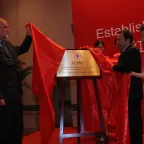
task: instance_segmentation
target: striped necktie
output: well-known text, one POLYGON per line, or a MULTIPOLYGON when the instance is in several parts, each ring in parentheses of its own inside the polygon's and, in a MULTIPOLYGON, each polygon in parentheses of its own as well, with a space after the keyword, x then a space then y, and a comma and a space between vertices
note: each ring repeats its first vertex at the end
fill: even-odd
POLYGON ((2 48, 2 45, 0 40, 0 48, 2 48))
POLYGON ((11 53, 7 47, 5 46, 3 41, 1 41, 0 45, 3 49, 7 56, 8 61, 9 60, 13 60, 13 57, 11 53))

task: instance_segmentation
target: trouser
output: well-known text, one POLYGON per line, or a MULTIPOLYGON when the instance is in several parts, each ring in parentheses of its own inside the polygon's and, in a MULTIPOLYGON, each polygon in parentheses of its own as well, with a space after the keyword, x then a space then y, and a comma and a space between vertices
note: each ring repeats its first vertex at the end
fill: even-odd
POLYGON ((0 140, 0 144, 22 144, 22 139, 20 140, 0 140))
POLYGON ((130 138, 131 144, 142 144, 142 123, 141 108, 141 99, 133 99, 129 98, 128 107, 129 122, 130 138))
POLYGON ((20 110, 12 109, 12 108, 10 109, 6 107, 8 106, 3 107, 3 109, 0 105, 0 144, 22 144, 22 136, 23 128, 22 113, 18 111, 20 110))
POLYGON ((2 91, 6 105, 4 106, 0 106, 0 144, 22 144, 23 126, 23 111, 22 106, 21 97, 20 93, 18 89, 14 87, 11 88, 7 89, 3 91, 2 91))

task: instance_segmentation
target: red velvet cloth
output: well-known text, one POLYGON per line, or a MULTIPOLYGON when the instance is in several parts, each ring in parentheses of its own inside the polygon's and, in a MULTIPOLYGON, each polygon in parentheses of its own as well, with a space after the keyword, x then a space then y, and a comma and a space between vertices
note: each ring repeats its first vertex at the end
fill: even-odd
MULTIPOLYGON (((117 63, 118 58, 120 54, 116 54, 111 60, 109 57, 105 57, 101 52, 99 49, 91 48, 89 48, 92 54, 98 65, 102 71, 103 78, 99 80, 97 80, 99 92, 100 99, 102 107, 103 114, 108 133, 109 133, 113 134, 109 136, 115 136, 116 142, 118 144, 129 144, 130 142, 129 136, 128 119, 128 98, 129 92, 130 76, 119 73, 115 73, 112 69, 112 66, 117 63)), ((88 131, 101 131, 99 120, 99 118, 97 108, 95 95, 92 81, 90 80, 84 80, 82 81, 83 97, 83 109, 84 113, 85 129, 88 131)), ((114 143, 112 140, 110 143, 114 143)))
MULTIPOLYGON (((143 126, 143 135, 144 133, 144 97, 142 100, 142 114, 143 126)), ((144 140, 143 138, 143 142, 144 144, 144 140)))
POLYGON ((49 139, 51 136, 55 127, 55 114, 52 100, 52 96, 53 88, 55 84, 55 75, 57 71, 59 65, 64 53, 65 49, 61 47, 55 43, 47 37, 40 32, 33 24, 29 24, 30 29, 32 33, 33 45, 33 76, 32 81, 33 79, 32 86, 33 93, 39 96, 40 104, 40 130, 41 140, 41 144, 49 144, 49 139))
MULTIPOLYGON (((32 32, 32 36, 34 49, 33 66, 33 92, 40 97, 40 122, 41 144, 49 144, 49 139, 55 127, 55 115, 53 106, 52 101, 52 94, 53 88, 55 83, 54 78, 61 60, 63 56, 65 50, 61 47, 42 34, 34 25, 30 24, 29 25, 32 32)), ((112 132, 116 135, 117 144, 129 144, 128 120, 128 94, 130 79, 128 75, 124 75, 117 73, 113 72, 112 65, 116 63, 118 57, 114 57, 112 61, 110 58, 104 56, 98 49, 89 48, 89 49, 101 70, 102 70, 103 77, 101 80, 97 80, 98 84, 99 91, 105 123, 107 126, 109 133, 109 126, 113 128, 112 132)), ((98 116, 96 101, 93 85, 91 80, 82 80, 82 87, 83 91, 82 97, 84 116, 85 127, 87 131, 97 131, 101 130, 100 127, 98 116)))
MULTIPOLYGON (((112 67, 109 59, 102 54, 99 49, 96 49, 90 48, 90 50, 93 56, 101 70, 103 78, 99 80, 97 80, 98 85, 99 95, 101 101, 102 109, 104 117, 105 123, 108 123, 113 126, 115 125, 115 123, 114 119, 108 119, 110 113, 112 108, 111 105, 113 101, 115 98, 115 90, 117 89, 117 85, 114 72, 112 71, 112 67)), ((92 80, 83 80, 82 83, 83 97, 83 108, 84 112, 85 128, 87 131, 95 130, 96 131, 100 130, 100 126, 97 108, 95 94, 93 85, 92 80), (91 120, 91 126, 90 124, 89 120, 90 122, 91 120)), ((111 115, 113 115, 112 113, 111 115)), ((114 118, 113 116, 112 118, 114 118)))
POLYGON ((117 81, 119 82, 118 85, 119 88, 117 94, 118 95, 117 99, 117 103, 116 118, 116 143, 119 144, 130 144, 129 130, 128 113, 128 98, 129 94, 130 80, 130 76, 125 74, 126 75, 120 74, 122 73, 117 73, 117 81))

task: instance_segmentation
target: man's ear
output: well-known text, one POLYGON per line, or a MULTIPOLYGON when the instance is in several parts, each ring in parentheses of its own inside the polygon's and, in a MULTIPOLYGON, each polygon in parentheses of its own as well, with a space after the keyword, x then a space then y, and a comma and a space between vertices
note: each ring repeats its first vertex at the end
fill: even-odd
POLYGON ((130 39, 128 39, 126 40, 128 44, 130 43, 130 39))

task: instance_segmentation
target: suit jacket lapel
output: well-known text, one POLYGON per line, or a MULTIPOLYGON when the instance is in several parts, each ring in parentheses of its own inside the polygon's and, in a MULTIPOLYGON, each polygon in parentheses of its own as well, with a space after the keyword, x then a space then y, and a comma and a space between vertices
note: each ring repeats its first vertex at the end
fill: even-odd
POLYGON ((127 52, 127 50, 128 52, 130 48, 131 50, 132 46, 133 45, 129 45, 125 50, 123 53, 127 52))
POLYGON ((0 45, 0 52, 2 52, 3 54, 3 49, 0 45))
POLYGON ((0 43, 0 52, 4 53, 3 52, 3 48, 1 44, 1 40, 0 43))
POLYGON ((118 64, 121 60, 121 59, 129 50, 130 49, 134 46, 130 45, 125 49, 124 53, 123 51, 119 57, 118 62, 118 64))
POLYGON ((7 47, 11 54, 15 62, 17 62, 17 56, 15 52, 14 51, 13 46, 12 48, 11 44, 7 43, 9 42, 4 41, 4 45, 7 47))

